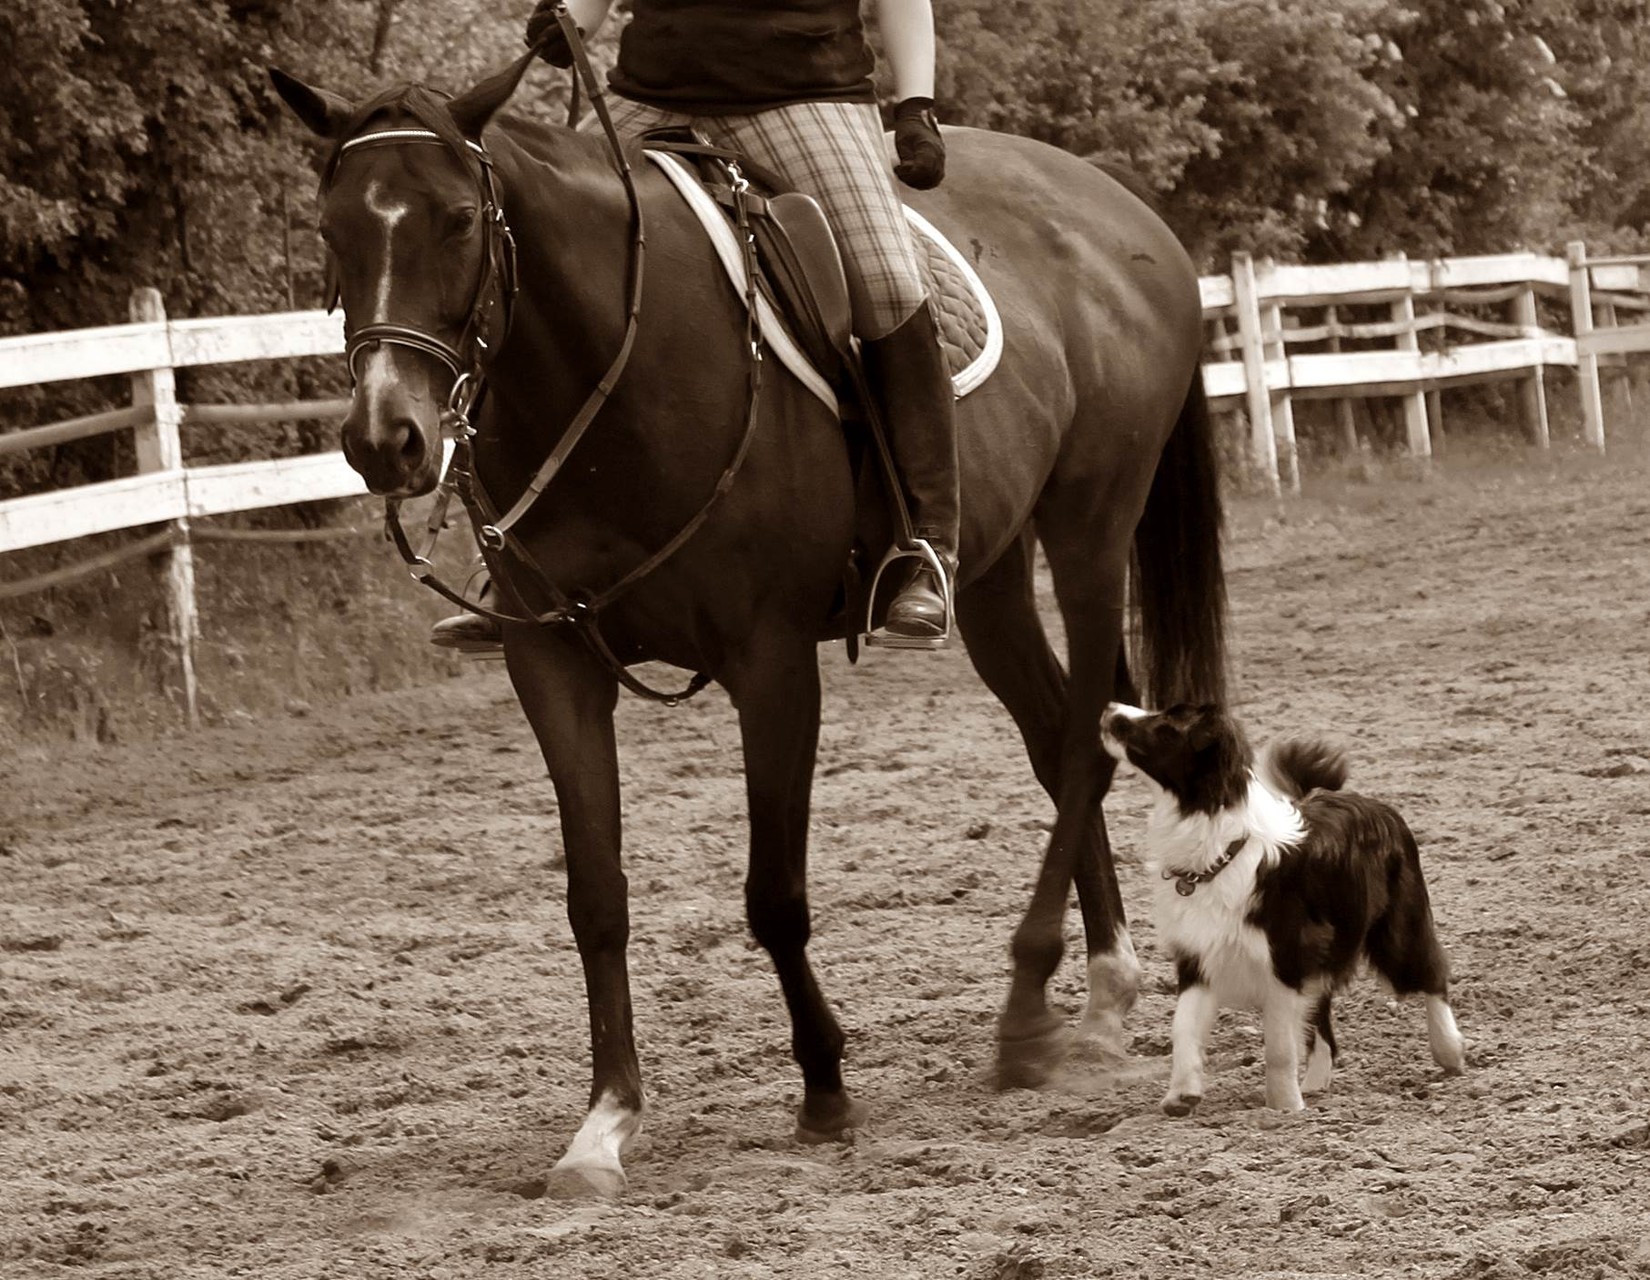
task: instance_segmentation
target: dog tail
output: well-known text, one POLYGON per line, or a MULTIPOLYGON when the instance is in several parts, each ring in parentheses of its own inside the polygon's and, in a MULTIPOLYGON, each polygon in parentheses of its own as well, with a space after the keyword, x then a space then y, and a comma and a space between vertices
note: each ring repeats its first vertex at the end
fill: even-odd
POLYGON ((1321 740, 1294 738, 1269 743, 1263 751, 1256 767, 1257 774, 1270 789, 1296 802, 1315 789, 1338 791, 1346 784, 1349 770, 1344 751, 1321 740))

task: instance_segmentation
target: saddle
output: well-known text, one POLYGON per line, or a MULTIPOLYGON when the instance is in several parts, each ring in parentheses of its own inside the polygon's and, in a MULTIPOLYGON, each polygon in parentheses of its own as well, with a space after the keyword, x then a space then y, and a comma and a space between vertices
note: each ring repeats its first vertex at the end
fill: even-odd
POLYGON ((680 158, 731 220, 736 214, 735 173, 750 185, 741 194, 755 245, 759 276, 757 287, 800 346, 809 363, 836 391, 844 392, 847 362, 855 358, 852 347, 850 296, 840 253, 822 208, 813 197, 786 188, 774 175, 744 157, 712 145, 700 132, 689 128, 672 128, 647 132, 641 139, 644 149, 680 158))
MULTIPOLYGON (((694 129, 672 128, 643 134, 642 148, 664 171, 705 226, 740 294, 744 288, 732 227, 736 206, 728 165, 731 161, 751 187, 744 197, 757 252, 759 305, 770 308, 784 332, 768 334, 775 355, 833 409, 856 411, 849 372, 854 355, 850 300, 841 256, 823 210, 811 196, 790 190, 774 175, 738 154, 715 146, 694 129)), ((964 397, 983 383, 998 364, 1003 346, 1003 325, 984 284, 958 249, 912 208, 904 210, 958 398, 964 397)))

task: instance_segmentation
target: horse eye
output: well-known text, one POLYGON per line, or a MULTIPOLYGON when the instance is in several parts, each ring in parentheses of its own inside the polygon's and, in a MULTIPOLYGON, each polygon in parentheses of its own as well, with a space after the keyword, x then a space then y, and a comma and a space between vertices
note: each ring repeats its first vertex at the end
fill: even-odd
POLYGON ((473 207, 466 206, 451 213, 448 219, 448 235, 455 237, 467 234, 474 228, 477 218, 477 210, 473 207))

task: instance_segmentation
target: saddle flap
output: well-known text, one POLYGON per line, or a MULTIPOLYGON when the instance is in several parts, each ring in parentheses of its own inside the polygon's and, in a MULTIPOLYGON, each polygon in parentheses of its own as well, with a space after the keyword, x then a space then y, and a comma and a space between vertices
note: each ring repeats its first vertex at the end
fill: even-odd
POLYGON ((773 276, 788 275, 794 279, 774 282, 792 310, 798 301, 816 313, 810 318, 837 353, 847 353, 851 340, 851 306, 846 277, 836 241, 820 205, 813 197, 794 191, 775 195, 766 202, 770 223, 779 233, 764 245, 764 265, 773 276))

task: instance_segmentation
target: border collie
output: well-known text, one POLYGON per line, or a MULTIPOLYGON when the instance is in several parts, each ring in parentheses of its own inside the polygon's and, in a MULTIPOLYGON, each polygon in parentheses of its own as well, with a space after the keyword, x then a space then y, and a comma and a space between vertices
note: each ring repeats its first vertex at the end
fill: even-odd
POLYGON ((1397 811, 1380 801, 1341 790, 1348 772, 1343 754, 1320 741, 1294 740, 1272 744, 1257 763, 1239 726, 1217 706, 1177 706, 1156 714, 1112 702, 1101 718, 1101 740, 1108 754, 1139 769, 1157 796, 1147 829, 1148 860, 1162 872, 1153 887, 1156 936, 1176 962, 1179 994, 1173 1021, 1172 1075, 1162 1109, 1173 1116, 1190 1114, 1204 1093, 1204 1044, 1220 1007, 1258 1008, 1263 1018, 1267 1106, 1292 1111, 1304 1106, 1297 1074, 1301 1048, 1307 1051, 1306 1093, 1326 1091, 1337 1054, 1330 1016, 1332 996, 1365 960, 1400 995, 1425 992, 1430 1047, 1434 1060, 1450 1075, 1464 1067, 1464 1044, 1447 998, 1448 962, 1436 935, 1414 836, 1397 811))

